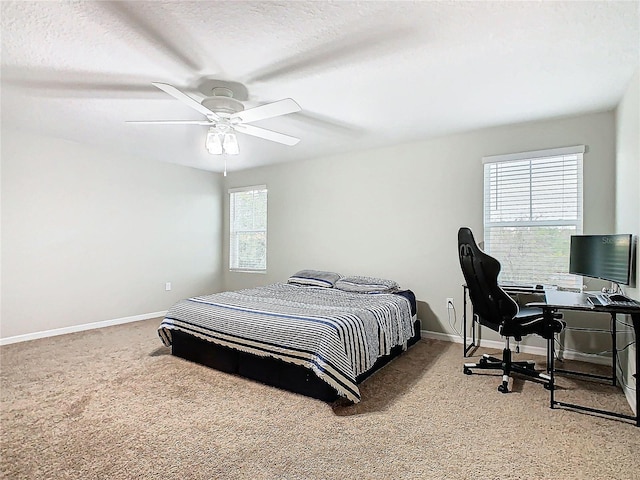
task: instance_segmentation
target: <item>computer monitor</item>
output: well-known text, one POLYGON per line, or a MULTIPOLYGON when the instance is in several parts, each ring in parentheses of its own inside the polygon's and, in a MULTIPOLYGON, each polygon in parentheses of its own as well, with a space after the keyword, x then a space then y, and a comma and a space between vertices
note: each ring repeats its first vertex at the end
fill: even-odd
POLYGON ((632 234, 615 234, 613 235, 577 235, 571 236, 570 245, 570 260, 569 273, 584 276, 601 279, 624 285, 629 285, 631 276, 632 254, 632 234))

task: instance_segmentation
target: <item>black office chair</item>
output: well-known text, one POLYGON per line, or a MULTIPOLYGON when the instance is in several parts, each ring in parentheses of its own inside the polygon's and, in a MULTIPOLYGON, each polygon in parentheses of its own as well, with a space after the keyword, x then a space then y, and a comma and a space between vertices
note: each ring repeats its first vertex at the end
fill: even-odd
MULTIPOLYGON (((501 268, 499 261, 485 253, 478 247, 469 228, 461 227, 458 233, 458 247, 460 264, 467 286, 474 314, 480 324, 500 333, 506 339, 502 360, 485 354, 478 363, 465 363, 463 372, 468 375, 472 374, 472 369, 497 369, 503 371, 503 382, 497 389, 503 393, 508 393, 508 384, 511 373, 517 373, 542 382, 547 389, 551 388, 551 377, 546 373, 536 371, 534 361, 512 362, 512 353, 509 346, 510 337, 519 342, 525 335, 538 334, 547 340, 547 346, 553 339, 555 334, 564 330, 564 322, 560 321, 561 315, 545 320, 542 310, 537 308, 519 308, 517 304, 498 284, 497 278, 501 268)), ((547 358, 550 352, 547 347, 547 358)))

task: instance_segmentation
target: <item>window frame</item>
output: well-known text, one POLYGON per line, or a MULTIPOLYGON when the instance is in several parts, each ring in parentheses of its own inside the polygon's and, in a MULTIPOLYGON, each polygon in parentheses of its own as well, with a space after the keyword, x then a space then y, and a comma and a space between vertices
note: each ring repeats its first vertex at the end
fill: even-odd
POLYGON ((268 227, 268 190, 266 184, 262 184, 228 189, 229 201, 229 242, 228 267, 230 272, 253 273, 267 273, 267 257, 268 251, 267 247, 268 227), (236 205, 234 194, 249 192, 258 192, 264 190, 265 196, 264 228, 240 229, 235 228, 234 216, 236 205), (255 268, 239 267, 240 262, 239 245, 233 245, 234 241, 238 242, 238 232, 264 232, 264 268, 255 268), (234 259, 236 265, 234 267, 234 259), (236 256, 234 258, 234 251, 236 256))
MULTIPOLYGON (((572 235, 579 235, 583 233, 584 215, 584 177, 583 173, 584 155, 586 149, 584 145, 565 147, 483 157, 483 210, 484 244, 486 252, 500 258, 491 252, 491 230, 496 228, 559 227, 576 227, 572 235), (575 219, 534 219, 534 197, 533 190, 536 185, 535 178, 532 172, 534 162, 542 163, 556 157, 573 156, 577 157, 576 172, 577 176, 576 195, 575 199, 577 211, 575 219), (491 173, 488 169, 493 165, 529 161, 529 178, 528 182, 529 194, 528 206, 529 210, 529 218, 525 220, 491 220, 491 204, 492 194, 497 189, 491 190, 491 173)), ((560 286, 576 288, 582 284, 582 278, 569 274, 567 269, 567 273, 550 271, 544 273, 550 278, 556 275, 560 280, 556 283, 560 286)), ((520 283, 540 283, 539 278, 525 280, 502 279, 502 281, 520 283)), ((513 207, 523 206, 517 203, 527 196, 526 194, 514 200, 513 207)), ((567 245, 566 257, 568 268, 569 250, 567 245)), ((515 189, 515 180, 508 188, 515 189)), ((527 182, 522 182, 526 188, 527 182)))

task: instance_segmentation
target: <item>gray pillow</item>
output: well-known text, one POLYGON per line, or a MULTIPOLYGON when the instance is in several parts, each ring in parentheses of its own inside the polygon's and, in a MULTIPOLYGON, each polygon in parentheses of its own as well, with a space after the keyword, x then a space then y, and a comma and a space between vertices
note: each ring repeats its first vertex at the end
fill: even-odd
POLYGON ((339 279, 335 284, 335 288, 345 291, 360 293, 392 293, 399 290, 399 286, 395 281, 373 277, 357 276, 349 276, 339 279))
POLYGON ((315 286, 333 288, 336 282, 340 279, 341 275, 333 272, 310 270, 301 270, 288 278, 288 283, 302 285, 315 286))

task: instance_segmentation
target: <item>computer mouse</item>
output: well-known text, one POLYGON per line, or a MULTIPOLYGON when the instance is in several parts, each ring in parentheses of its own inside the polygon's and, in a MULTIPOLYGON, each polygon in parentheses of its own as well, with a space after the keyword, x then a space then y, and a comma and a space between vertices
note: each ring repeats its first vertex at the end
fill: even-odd
POLYGON ((540 284, 536 284, 538 285, 535 285, 535 289, 538 290, 543 290, 544 288, 544 286, 540 284))

